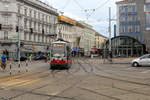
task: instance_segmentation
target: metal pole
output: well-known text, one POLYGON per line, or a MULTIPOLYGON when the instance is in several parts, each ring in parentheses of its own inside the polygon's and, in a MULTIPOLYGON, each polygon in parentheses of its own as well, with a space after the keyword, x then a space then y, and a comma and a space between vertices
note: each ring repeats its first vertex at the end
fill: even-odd
POLYGON ((18 69, 19 67, 18 72, 20 72, 20 12, 18 12, 18 69))
POLYGON ((111 7, 109 7, 109 52, 111 52, 111 7))

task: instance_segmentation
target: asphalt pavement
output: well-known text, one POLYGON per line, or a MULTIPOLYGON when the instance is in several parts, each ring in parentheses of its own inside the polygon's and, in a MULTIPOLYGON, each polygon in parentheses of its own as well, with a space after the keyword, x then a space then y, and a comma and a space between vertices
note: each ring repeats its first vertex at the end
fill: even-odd
MULTIPOLYGON (((0 78, 0 100, 150 100, 150 77, 149 79, 150 72, 150 68, 148 67, 131 67, 130 64, 117 64, 103 63, 103 59, 99 59, 95 58, 92 59, 88 58, 73 58, 73 62, 72 66, 69 70, 61 69, 49 70, 49 68, 48 63, 42 62, 37 62, 31 63, 30 67, 32 67, 33 68, 28 71, 30 72, 25 72, 25 69, 22 70, 23 73, 18 74, 10 76, 0 78)), ((114 59, 114 61, 130 62, 131 59, 127 59, 124 58, 120 59, 114 59)), ((17 66, 16 69, 17 71, 17 66)))

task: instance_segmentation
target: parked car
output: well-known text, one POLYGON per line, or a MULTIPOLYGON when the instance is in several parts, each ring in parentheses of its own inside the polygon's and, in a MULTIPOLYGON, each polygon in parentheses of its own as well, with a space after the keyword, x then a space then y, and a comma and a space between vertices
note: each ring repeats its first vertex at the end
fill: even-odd
MULTIPOLYGON (((20 61, 26 61, 27 59, 27 57, 25 56, 21 56, 20 59, 20 61)), ((15 59, 16 63, 18 60, 19 59, 15 59)))
POLYGON ((34 60, 46 60, 46 57, 42 55, 34 57, 34 60))
POLYGON ((133 67, 144 66, 150 66, 150 54, 145 54, 147 55, 144 55, 138 58, 134 59, 131 63, 133 67))

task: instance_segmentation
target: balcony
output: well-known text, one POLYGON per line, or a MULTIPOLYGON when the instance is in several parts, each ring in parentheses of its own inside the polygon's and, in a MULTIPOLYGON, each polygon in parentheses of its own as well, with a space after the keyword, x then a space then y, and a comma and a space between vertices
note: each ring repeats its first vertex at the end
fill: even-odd
POLYGON ((2 25, 2 29, 5 30, 12 30, 13 29, 13 25, 2 25))

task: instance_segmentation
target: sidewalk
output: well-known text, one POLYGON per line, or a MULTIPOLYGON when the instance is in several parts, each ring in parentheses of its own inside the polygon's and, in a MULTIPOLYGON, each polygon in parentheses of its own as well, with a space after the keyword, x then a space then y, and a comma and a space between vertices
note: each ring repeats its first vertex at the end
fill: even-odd
POLYGON ((19 68, 18 64, 19 66, 18 62, 9 62, 8 61, 7 66, 4 72, 0 67, 0 78, 2 76, 6 76, 10 75, 10 71, 12 76, 13 75, 14 75, 19 73, 19 69, 20 71, 20 73, 28 72, 30 72, 37 69, 42 68, 42 67, 45 68, 45 66, 49 66, 47 65, 49 64, 44 61, 35 61, 29 62, 29 60, 26 64, 26 62, 21 62, 21 64, 20 68, 19 68), (10 67, 11 64, 11 68, 10 67), (9 70, 11 69, 11 71, 9 70))

